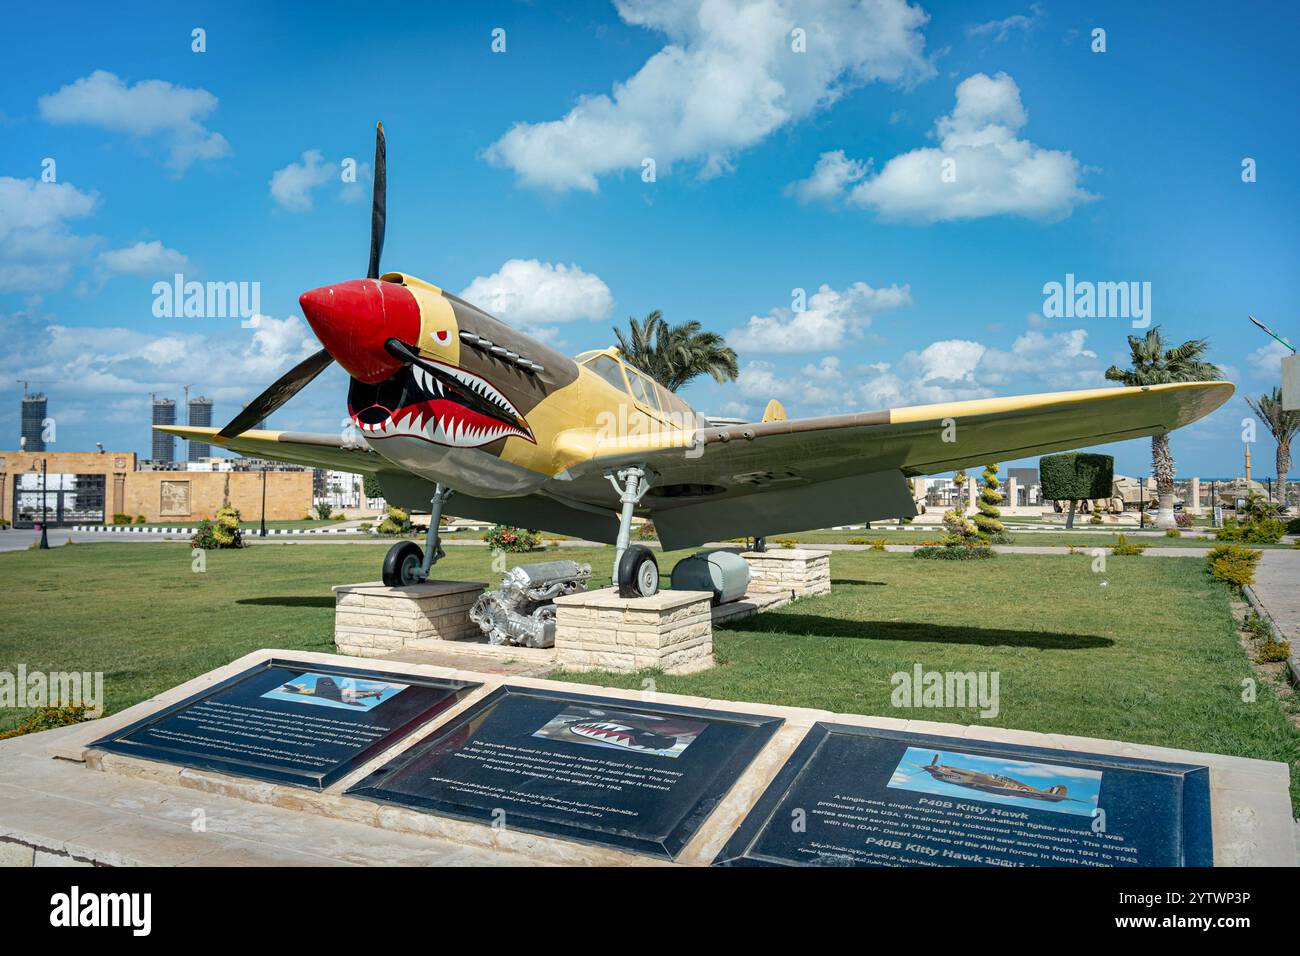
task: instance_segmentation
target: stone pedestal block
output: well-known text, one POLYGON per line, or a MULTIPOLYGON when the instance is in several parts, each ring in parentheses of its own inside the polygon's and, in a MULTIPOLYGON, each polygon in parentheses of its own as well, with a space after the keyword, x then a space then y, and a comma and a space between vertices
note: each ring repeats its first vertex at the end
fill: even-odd
POLYGON ((745 552, 741 555, 750 566, 751 574, 749 594, 785 593, 794 598, 831 593, 830 552, 800 549, 778 549, 761 552, 745 552))
POLYGON ((367 657, 385 657, 406 649, 421 650, 445 641, 458 641, 478 636, 482 632, 469 620, 468 611, 485 588, 485 583, 442 581, 403 587, 388 587, 379 582, 335 586, 336 604, 335 640, 340 654, 367 657))
POLYGON ((648 598, 621 598, 614 587, 555 598, 557 621, 555 646, 558 662, 567 670, 604 670, 630 672, 646 669, 659 669, 672 674, 688 673, 713 667, 711 604, 711 592, 666 590, 648 598))

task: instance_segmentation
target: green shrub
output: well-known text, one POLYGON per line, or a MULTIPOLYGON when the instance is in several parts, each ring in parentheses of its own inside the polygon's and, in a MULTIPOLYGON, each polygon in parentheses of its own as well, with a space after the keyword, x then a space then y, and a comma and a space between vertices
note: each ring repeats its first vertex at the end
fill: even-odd
POLYGON ((876 539, 870 542, 870 546, 871 550, 881 552, 885 551, 887 542, 883 539, 876 539))
POLYGON ((115 513, 112 518, 113 525, 129 525, 132 521, 131 517, 127 514, 115 513))
POLYGON ((327 503, 321 502, 314 505, 316 519, 323 521, 330 520, 332 515, 332 506, 327 503))
POLYGON ((1150 546, 1145 543, 1130 542, 1124 533, 1120 533, 1116 540, 1116 544, 1112 546, 1111 551, 1112 555, 1121 556, 1133 556, 1140 555, 1150 546))
POLYGON ((214 520, 203 520, 191 540, 191 546, 205 550, 240 548, 244 546, 242 531, 239 527, 241 518, 239 510, 226 506, 218 510, 214 520))
POLYGON ((1270 638, 1258 644, 1258 657, 1261 662, 1272 663, 1286 661, 1291 655, 1291 643, 1287 640, 1278 641, 1270 638))
POLYGON ((1249 519, 1243 522, 1233 518, 1227 518, 1216 533, 1216 540, 1228 542, 1240 542, 1256 544, 1278 543, 1286 530, 1286 526, 1276 518, 1249 519))
POLYGON ((1177 528, 1171 528, 1166 530, 1165 536, 1169 538, 1181 538, 1181 531, 1177 528))
POLYGON ((796 539, 785 537, 775 539, 777 543, 784 549, 792 549, 796 548, 798 543, 796 539))
POLYGON ((1003 496, 999 490, 1000 484, 997 474, 998 470, 997 464, 988 464, 982 474, 983 483, 977 502, 977 513, 973 519, 979 538, 986 543, 1010 543, 1000 519, 1001 513, 997 506, 1003 501, 1003 496))
POLYGON ((1286 533, 1292 535, 1300 535, 1300 516, 1289 519, 1286 525, 1286 533))
POLYGON ((137 515, 135 519, 135 524, 146 524, 148 519, 143 515, 137 515))
POLYGON ((496 525, 483 534, 482 539, 488 543, 490 550, 509 552, 525 552, 534 550, 540 546, 542 539, 540 533, 534 530, 524 530, 509 526, 496 525))
POLYGON ((1229 584, 1239 588, 1253 583, 1255 569, 1262 555, 1260 551, 1233 544, 1224 544, 1211 549, 1206 556, 1207 569, 1212 576, 1229 584))
POLYGON ((855 545, 867 545, 871 543, 870 540, 864 537, 856 536, 858 537, 850 537, 847 541, 848 544, 855 545))
POLYGON ((7 739, 94 719, 89 715, 87 706, 83 704, 72 704, 59 707, 41 707, 36 709, 34 713, 16 727, 0 733, 0 740, 7 739))
POLYGON ((926 560, 976 560, 994 558, 997 553, 990 547, 983 545, 957 545, 945 544, 938 546, 922 546, 911 552, 914 558, 926 560))
POLYGON ((1113 470, 1114 460, 1112 456, 1088 453, 1072 452, 1040 457, 1040 483, 1044 500, 1065 501, 1070 503, 1067 526, 1072 528, 1077 501, 1110 498, 1113 487, 1113 470))
POLYGON ((657 531, 652 521, 644 521, 636 530, 634 534, 635 540, 642 541, 649 541, 657 539, 657 531))
POLYGON ((374 525, 370 522, 361 522, 358 527, 361 532, 368 533, 373 529, 374 525))
POLYGON ((1089 524, 1099 525, 1104 523, 1103 519, 1100 513, 1096 512, 1093 512, 1089 520, 1089 524))
POLYGON ((8 529, 10 527, 11 523, 7 518, 0 517, 0 530, 8 529))
POLYGON ((378 527, 378 534, 394 536, 409 534, 411 530, 411 524, 409 515, 405 510, 389 505, 386 511, 386 516, 378 527))
POLYGON ((1177 512, 1175 515, 1175 522, 1178 528, 1187 529, 1193 527, 1194 523, 1194 518, 1190 513, 1184 512, 1177 512))

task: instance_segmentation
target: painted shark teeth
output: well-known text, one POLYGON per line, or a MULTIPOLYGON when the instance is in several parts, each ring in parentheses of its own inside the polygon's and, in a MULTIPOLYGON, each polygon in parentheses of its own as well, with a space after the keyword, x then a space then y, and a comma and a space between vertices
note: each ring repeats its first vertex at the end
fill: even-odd
MULTIPOLYGON (((484 379, 458 367, 439 362, 428 360, 430 364, 451 377, 474 393, 486 399, 513 416, 520 417, 517 409, 496 387, 484 379)), ((416 380, 425 391, 433 396, 442 397, 446 391, 443 384, 433 375, 418 363, 411 366, 416 380)))

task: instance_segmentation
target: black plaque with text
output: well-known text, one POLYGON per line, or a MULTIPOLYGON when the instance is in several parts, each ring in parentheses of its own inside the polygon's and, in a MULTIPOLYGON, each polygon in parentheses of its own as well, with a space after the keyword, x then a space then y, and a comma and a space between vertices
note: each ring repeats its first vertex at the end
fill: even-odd
POLYGON ((262 780, 323 789, 378 754, 450 706, 479 684, 393 673, 270 659, 94 742, 92 746, 115 753, 262 780))
POLYGON ((1213 866, 1207 767, 925 735, 820 722, 812 728, 714 862, 718 865, 934 866, 1213 866))
POLYGON ((677 855, 783 721, 778 718, 553 692, 505 685, 351 788, 348 794, 454 817, 672 858, 677 855))

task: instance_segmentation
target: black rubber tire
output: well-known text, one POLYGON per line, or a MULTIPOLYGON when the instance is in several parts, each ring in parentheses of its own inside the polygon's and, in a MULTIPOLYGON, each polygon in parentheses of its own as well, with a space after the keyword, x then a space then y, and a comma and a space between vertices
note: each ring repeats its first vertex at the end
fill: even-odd
POLYGON ((411 541, 403 541, 392 546, 387 553, 383 563, 382 579, 384 584, 391 587, 408 586, 422 582, 420 572, 423 562, 423 552, 419 545, 411 541))
POLYGON ((632 545, 625 551, 619 563, 618 574, 618 589, 621 597, 629 598, 654 596, 659 590, 659 571, 656 559, 650 549, 641 545, 632 545))

